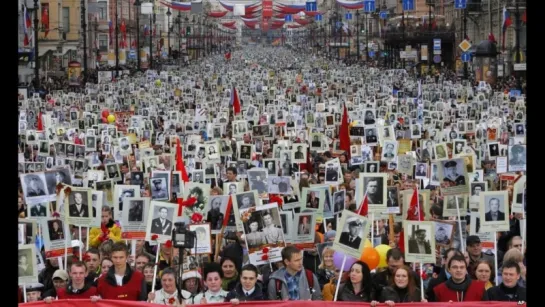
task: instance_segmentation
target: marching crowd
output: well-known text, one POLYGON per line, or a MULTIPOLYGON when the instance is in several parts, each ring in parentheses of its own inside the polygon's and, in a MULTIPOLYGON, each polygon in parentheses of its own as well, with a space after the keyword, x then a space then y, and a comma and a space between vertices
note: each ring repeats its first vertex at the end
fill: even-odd
MULTIPOLYGON (((41 301, 54 304, 55 300, 72 299, 145 301, 163 305, 186 305, 228 302, 236 305, 240 302, 270 300, 296 300, 366 302, 374 306, 384 303, 388 306, 406 302, 430 302, 526 301, 526 245, 523 228, 524 214, 516 213, 508 217, 509 231, 496 232, 497 249, 484 248, 479 234, 469 235, 471 208, 465 207, 461 217, 465 228, 456 245, 452 239, 434 251, 436 262, 427 265, 407 262, 403 236, 403 206, 396 220, 380 217, 374 220, 369 237, 390 246, 379 267, 358 259, 343 269, 334 261, 335 250, 330 246, 318 250, 317 245, 333 241, 344 226, 337 223, 318 223, 312 226, 315 232, 313 248, 287 244, 281 251, 281 260, 257 266, 248 259, 249 234, 231 232, 220 242, 214 242, 212 253, 207 261, 201 261, 178 276, 178 266, 192 255, 180 255, 178 249, 169 244, 153 245, 147 240, 122 240, 121 231, 123 226, 109 206, 104 206, 95 213, 101 216, 101 226, 82 231, 76 225, 70 228, 74 256, 69 256, 66 267, 55 257, 47 258, 41 245, 39 252, 44 259, 44 267, 38 274, 38 283, 20 285, 19 302, 41 301)), ((190 73, 182 95, 193 99, 189 102, 184 96, 162 107, 160 115, 153 118, 154 133, 150 139, 154 156, 170 152, 174 160, 174 145, 157 141, 157 136, 162 133, 179 136, 183 144, 189 144, 184 127, 188 118, 194 116, 198 104, 196 91, 212 96, 212 82, 204 82, 205 76, 213 80, 212 75, 229 75, 241 98, 243 113, 255 96, 250 75, 240 72, 259 71, 267 75, 269 89, 276 88, 275 97, 265 98, 261 115, 282 100, 292 103, 285 110, 295 115, 304 103, 293 94, 305 95, 324 105, 327 112, 343 114, 341 100, 348 99, 343 91, 364 91, 368 101, 381 97, 398 102, 401 110, 408 100, 391 94, 394 86, 408 97, 421 99, 424 91, 433 106, 437 101, 447 101, 454 106, 468 104, 466 95, 435 97, 433 91, 454 86, 459 81, 449 81, 442 74, 439 78, 423 77, 418 80, 399 71, 351 66, 281 49, 255 48, 255 50, 234 51, 229 62, 221 56, 214 56, 186 68, 190 73), (167 126, 168 113, 174 110, 183 110, 188 116, 176 123, 174 130, 167 126), (295 61, 302 67, 288 76, 274 67, 283 67, 295 61), (295 76, 306 68, 309 73, 296 82, 295 76)), ((319 152, 308 151, 306 163, 300 163, 296 171, 288 163, 288 177, 297 173, 296 196, 303 188, 325 183, 327 175, 323 165, 337 158, 343 168, 336 189, 346 191, 344 199, 332 200, 330 206, 340 204, 344 209, 358 213, 361 204, 356 202, 357 178, 365 169, 364 164, 355 164, 355 153, 339 152, 335 141, 341 139, 340 124, 336 121, 326 128, 332 130, 327 149, 319 152)), ((249 132, 235 141, 232 124, 237 116, 230 105, 229 120, 223 124, 221 139, 232 144, 233 152, 229 160, 237 162, 239 143, 264 146, 260 153, 253 152, 246 169, 266 167, 264 160, 274 158, 273 146, 287 142, 312 144, 309 138, 281 127, 273 139, 265 142, 249 132)), ((372 146, 367 158, 379 162, 378 172, 387 174, 389 180, 401 190, 413 188, 414 176, 398 172, 392 163, 381 161, 381 146, 372 146)), ((245 191, 251 191, 248 182, 237 167, 229 167, 223 158, 219 164, 220 179, 210 181, 210 195, 226 195, 222 183, 242 182, 245 191)), ((429 179, 423 187, 430 190, 425 214, 427 219, 457 221, 456 217, 444 216, 446 203, 440 187, 429 184, 429 179)), ((138 73, 117 81, 149 93, 160 78, 165 85, 172 81, 169 77, 138 73)), ((391 121, 399 140, 410 134, 414 126, 421 129, 408 150, 413 152, 434 136, 421 125, 413 126, 391 121)), ((144 171, 142 164, 132 164, 138 147, 123 157, 120 166, 122 176, 116 185, 131 184, 131 172, 144 171)), ((25 163, 41 161, 38 147, 22 142, 25 163)), ((105 160, 111 158, 112 150, 104 150, 99 141, 95 148, 101 161, 92 169, 105 170, 105 160)), ((19 219, 32 218, 25 200, 25 196, 21 188, 19 202, 19 219)), ((456 124, 457 116, 445 112, 440 131, 456 124)), ((202 142, 210 139, 210 129, 198 128, 189 133, 200 135, 202 142)), ((351 138, 351 145, 362 146, 371 139, 367 136, 360 138, 351 138)), ((154 185, 144 183, 140 196, 150 197, 154 185)), ((497 179, 490 179, 488 190, 505 189, 497 179)), ((479 147, 474 137, 461 134, 467 146, 479 147)), ((69 139, 64 135, 63 141, 81 145, 81 139, 77 133, 69 139)), ((82 107, 75 98, 72 106, 64 107, 64 112, 82 107)), ((406 114, 412 120, 420 116, 407 107, 406 114)), ((321 128, 315 126, 305 127, 305 119, 297 130, 321 128)), ((432 154, 428 159, 421 155, 415 156, 416 160, 428 163, 432 154)), ((484 157, 477 169, 488 169, 484 157)), ((211 109, 210 124, 219 118, 211 109)), ((492 116, 492 112, 483 112, 475 116, 492 116)), ((273 127, 276 123, 268 115, 267 122, 273 127)), ((400 193, 399 203, 409 195, 400 193)), ((515 135, 513 129, 506 127, 505 132, 515 135)), ((286 168, 278 167, 275 172, 284 172, 286 168)), ((448 147, 448 156, 452 155, 453 148, 448 147)), ((293 145, 294 153, 302 149, 293 145)), ((211 211, 204 219, 216 214, 211 211)), ((280 196, 285 203, 290 198, 280 196)), ((56 147, 50 142, 53 154, 56 147)), ((218 100, 226 96, 221 92, 218 100)))

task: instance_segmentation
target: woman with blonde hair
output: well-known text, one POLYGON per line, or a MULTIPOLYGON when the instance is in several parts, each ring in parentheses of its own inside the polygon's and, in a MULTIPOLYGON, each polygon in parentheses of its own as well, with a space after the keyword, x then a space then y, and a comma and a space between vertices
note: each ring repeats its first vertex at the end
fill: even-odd
POLYGON ((333 261, 333 256, 335 252, 330 246, 326 246, 322 252, 321 259, 322 259, 321 263, 318 267, 318 271, 317 269, 316 274, 321 288, 323 288, 325 284, 335 277, 335 272, 336 268, 333 261))

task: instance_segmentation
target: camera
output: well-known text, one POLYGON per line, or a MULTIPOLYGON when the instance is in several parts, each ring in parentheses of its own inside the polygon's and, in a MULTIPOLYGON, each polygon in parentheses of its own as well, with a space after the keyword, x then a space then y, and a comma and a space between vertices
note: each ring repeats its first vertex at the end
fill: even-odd
POLYGON ((185 228, 185 223, 181 222, 176 222, 172 234, 172 243, 173 247, 178 248, 183 248, 190 249, 194 248, 196 239, 196 231, 190 231, 185 228))

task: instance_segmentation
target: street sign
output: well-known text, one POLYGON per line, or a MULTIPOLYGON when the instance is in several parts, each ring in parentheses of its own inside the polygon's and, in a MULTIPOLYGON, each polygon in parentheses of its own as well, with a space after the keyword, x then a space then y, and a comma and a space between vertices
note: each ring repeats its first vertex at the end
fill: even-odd
POLYGON ((471 60, 471 54, 467 52, 463 52, 465 53, 462 53, 461 58, 462 62, 470 62, 471 60))
POLYGON ((374 51, 370 51, 368 52, 369 56, 370 57, 375 57, 375 52, 374 51))
POLYGON ((517 63, 515 64, 514 65, 514 71, 526 71, 526 63, 517 63))
POLYGON ((381 11, 379 14, 379 18, 382 19, 387 19, 388 15, 388 12, 386 11, 381 11))
POLYGON ((433 42, 433 49, 436 50, 441 50, 441 39, 434 39, 433 42))
POLYGON ((467 52, 471 47, 472 46, 470 42, 466 39, 464 39, 459 45, 459 46, 463 52, 467 52))
POLYGON ((375 0, 365 0, 364 3, 364 12, 368 13, 375 12, 375 0))
POLYGON ((411 11, 415 10, 415 0, 403 0, 402 5, 403 3, 403 10, 406 11, 411 11))
POLYGON ((435 55, 433 58, 433 62, 436 63, 440 63, 441 61, 441 56, 439 55, 435 55))
POLYGON ((455 0, 455 8, 458 9, 466 9, 467 5, 467 0, 455 0))
POLYGON ((345 15, 345 19, 348 20, 352 20, 352 14, 350 13, 346 13, 345 15))

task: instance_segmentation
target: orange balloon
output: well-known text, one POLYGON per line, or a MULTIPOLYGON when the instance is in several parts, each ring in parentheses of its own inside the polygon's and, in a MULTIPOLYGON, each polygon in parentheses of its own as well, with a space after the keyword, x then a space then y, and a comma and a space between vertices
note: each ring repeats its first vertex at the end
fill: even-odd
POLYGON ((368 265, 370 270, 371 270, 375 269, 378 265, 380 260, 380 257, 378 253, 374 248, 370 247, 365 247, 360 258, 360 260, 368 265))

